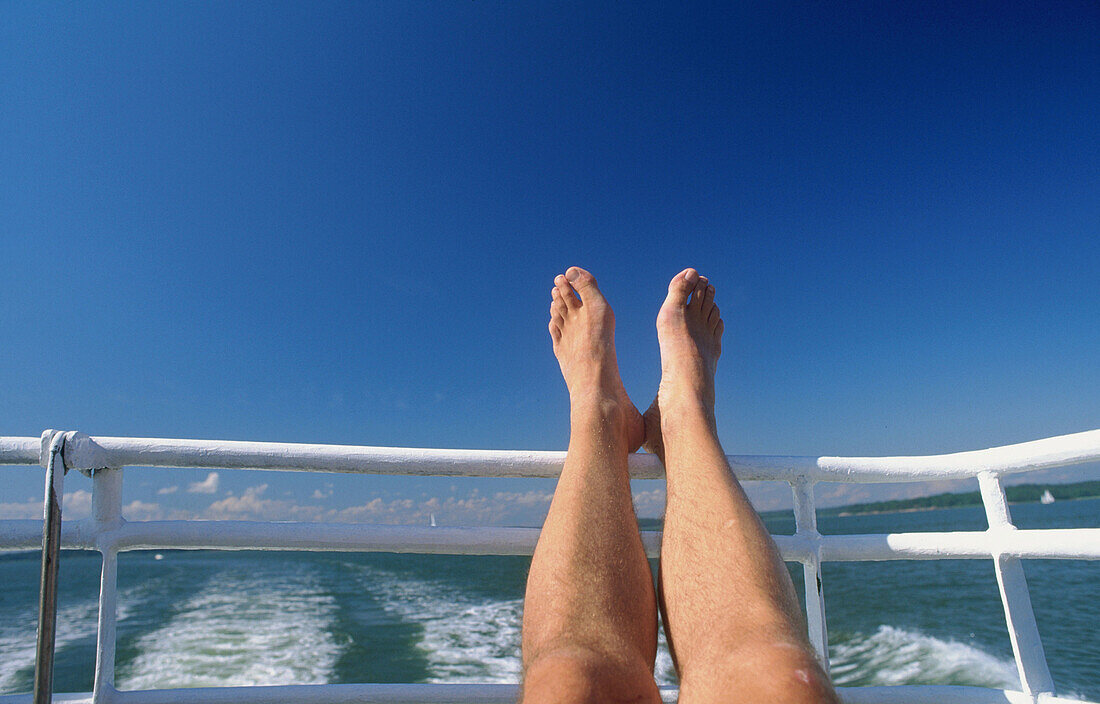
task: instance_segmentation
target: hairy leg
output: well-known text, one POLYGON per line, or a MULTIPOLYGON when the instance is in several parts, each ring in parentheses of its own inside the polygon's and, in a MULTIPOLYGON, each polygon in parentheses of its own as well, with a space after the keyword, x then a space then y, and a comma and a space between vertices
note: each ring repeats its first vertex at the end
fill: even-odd
POLYGON ((632 505, 626 457, 641 444, 644 429, 641 417, 626 395, 619 376, 614 345, 614 316, 591 274, 574 266, 556 279, 552 297, 550 330, 556 355, 569 391, 571 431, 566 462, 534 554, 527 584, 523 623, 524 702, 660 702, 652 673, 656 650, 656 601, 651 572, 645 556, 632 505))
POLYGON ((691 268, 674 277, 657 321, 662 360, 662 379, 657 399, 646 414, 647 448, 659 455, 666 468, 668 494, 660 566, 663 610, 668 638, 680 679, 682 702, 837 702, 836 695, 809 644, 794 588, 778 550, 730 469, 716 434, 713 382, 724 328, 710 283, 691 268))

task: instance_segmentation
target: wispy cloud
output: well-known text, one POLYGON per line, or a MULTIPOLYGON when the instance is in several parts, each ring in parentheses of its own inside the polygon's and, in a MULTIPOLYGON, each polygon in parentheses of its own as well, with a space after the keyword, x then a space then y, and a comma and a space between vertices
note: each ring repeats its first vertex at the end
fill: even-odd
POLYGON ((167 495, 172 494, 178 491, 179 487, 178 485, 173 485, 171 486, 163 487, 157 490, 157 495, 167 495))
POLYGON ((135 521, 161 520, 167 518, 180 518, 184 517, 183 512, 176 511, 171 513, 166 511, 159 504, 155 503, 143 502, 139 500, 135 500, 130 503, 122 507, 122 514, 125 519, 135 521))
POLYGON ((200 482, 194 482, 190 484, 187 491, 190 493, 205 494, 213 494, 217 492, 219 487, 219 474, 216 472, 210 472, 205 479, 200 482))
MULTIPOLYGON (((63 519, 81 519, 90 515, 92 500, 91 492, 84 490, 77 490, 63 494, 62 502, 63 519)), ((41 500, 30 499, 26 502, 0 503, 0 519, 42 519, 43 513, 43 505, 41 500)))
MULTIPOLYGON (((291 500, 268 497, 269 485, 265 483, 247 488, 241 495, 231 495, 216 501, 195 517, 228 520, 286 520, 396 524, 428 524, 433 513, 441 525, 536 525, 543 520, 552 498, 551 491, 499 492, 489 495, 473 490, 467 496, 429 497, 386 497, 376 496, 361 504, 340 508, 301 504, 291 500)), ((331 495, 331 491, 318 491, 314 497, 331 495)))

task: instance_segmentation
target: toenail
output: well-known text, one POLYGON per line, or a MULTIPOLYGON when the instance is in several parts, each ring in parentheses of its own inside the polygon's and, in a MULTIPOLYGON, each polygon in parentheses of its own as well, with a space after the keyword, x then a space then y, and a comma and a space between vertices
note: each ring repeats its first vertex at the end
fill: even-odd
POLYGON ((567 279, 571 282, 577 281, 580 277, 580 271, 575 268, 570 268, 565 275, 567 279))

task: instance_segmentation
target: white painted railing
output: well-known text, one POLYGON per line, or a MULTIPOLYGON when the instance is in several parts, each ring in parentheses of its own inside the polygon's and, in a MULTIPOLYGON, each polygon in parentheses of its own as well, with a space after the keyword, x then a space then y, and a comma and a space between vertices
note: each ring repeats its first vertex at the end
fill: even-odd
MULTIPOLYGON (((131 704, 281 702, 311 704, 354 702, 425 703, 512 702, 518 694, 517 685, 404 684, 310 685, 123 691, 114 688, 117 552, 151 548, 305 550, 463 554, 532 554, 539 531, 533 528, 381 526, 377 525, 224 521, 168 521, 126 522, 121 515, 122 467, 139 466, 490 477, 556 477, 566 456, 561 452, 443 450, 295 444, 98 437, 47 430, 40 438, 0 437, 0 465, 48 464, 50 447, 60 447, 65 468, 86 471, 93 477, 93 509, 91 518, 64 523, 60 537, 64 547, 96 550, 103 554, 94 687, 92 693, 56 695, 55 701, 131 704)), ((933 456, 873 458, 730 456, 731 467, 741 480, 786 480, 793 488, 796 534, 773 536, 785 560, 803 563, 810 639, 824 661, 828 649, 820 562, 910 559, 993 559, 1022 691, 949 686, 841 687, 845 703, 971 703, 1054 704, 1071 701, 1056 696, 1037 628, 1020 559, 1030 558, 1100 559, 1100 528, 1018 530, 1012 525, 1001 480, 1004 475, 1100 460, 1100 429, 992 449, 933 456), (895 482, 977 477, 990 528, 984 531, 843 535, 823 535, 818 532, 813 487, 816 482, 895 482)), ((0 520, 0 549, 40 548, 44 524, 35 520, 0 520)), ((660 479, 664 472, 653 455, 632 455, 629 467, 634 478, 660 479)), ((650 557, 658 555, 661 534, 645 530, 642 540, 650 557)), ((30 695, 0 695, 0 704, 30 701, 30 695)), ((675 688, 662 691, 667 701, 675 700, 675 688)))

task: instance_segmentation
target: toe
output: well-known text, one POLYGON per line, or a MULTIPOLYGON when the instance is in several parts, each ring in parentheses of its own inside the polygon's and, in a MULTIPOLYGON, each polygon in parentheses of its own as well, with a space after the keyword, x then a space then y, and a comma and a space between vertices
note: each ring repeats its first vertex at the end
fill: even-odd
POLYGON ((580 306, 580 302, 574 290, 564 275, 559 274, 555 279, 555 285, 565 305, 571 309, 575 309, 580 306))
POLYGON ((719 307, 717 305, 713 305, 708 315, 707 322, 709 327, 713 330, 719 321, 721 320, 719 307))
POLYGON ((722 336, 724 329, 724 322, 720 317, 713 331, 713 333, 716 338, 720 338, 722 336))
POLYGON ((714 302, 715 287, 708 285, 702 297, 702 312, 704 316, 708 316, 714 306, 713 300, 714 302))
POLYGON ((597 285, 595 277, 589 272, 579 267, 574 266, 567 269, 564 276, 580 296, 582 301, 586 301, 593 296, 597 296, 602 297, 597 285))
POLYGON ((666 302, 675 305, 682 306, 686 304, 689 296, 694 289, 698 279, 698 274, 696 270, 692 268, 687 268, 676 275, 670 282, 666 302))
POLYGON ((551 292, 552 301, 550 308, 551 314, 555 314, 564 317, 568 309, 564 298, 558 288, 555 287, 551 292))
POLYGON ((548 325, 549 331, 552 338, 554 344, 557 344, 560 340, 562 336, 561 330, 558 324, 555 320, 551 320, 548 325))
POLYGON ((701 310, 702 301, 709 282, 706 277, 700 276, 693 291, 691 300, 688 306, 697 310, 701 310))

